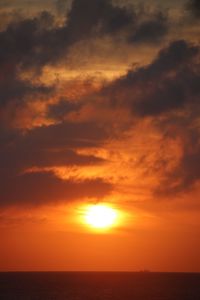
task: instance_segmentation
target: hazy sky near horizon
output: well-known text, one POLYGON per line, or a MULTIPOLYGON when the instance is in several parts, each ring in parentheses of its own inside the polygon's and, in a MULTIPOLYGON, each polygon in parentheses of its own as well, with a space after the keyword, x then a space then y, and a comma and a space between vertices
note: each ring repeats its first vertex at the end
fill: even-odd
POLYGON ((149 269, 157 271, 200 271, 199 253, 200 249, 200 93, 200 2, 196 0, 161 1, 121 0, 39 0, 0 0, 0 232, 1 236, 0 259, 0 270, 132 270, 149 269), (97 233, 86 226, 83 221, 84 205, 106 203, 116 208, 122 215, 119 225, 107 232, 97 233))

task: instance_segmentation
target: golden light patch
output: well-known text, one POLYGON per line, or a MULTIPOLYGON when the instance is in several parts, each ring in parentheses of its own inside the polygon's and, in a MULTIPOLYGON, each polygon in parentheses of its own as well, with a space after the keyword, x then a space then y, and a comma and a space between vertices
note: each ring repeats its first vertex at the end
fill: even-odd
POLYGON ((106 229, 110 228, 116 224, 117 222, 118 213, 117 210, 107 205, 100 204, 96 204, 96 205, 89 205, 85 212, 85 222, 92 227, 98 229, 106 229))

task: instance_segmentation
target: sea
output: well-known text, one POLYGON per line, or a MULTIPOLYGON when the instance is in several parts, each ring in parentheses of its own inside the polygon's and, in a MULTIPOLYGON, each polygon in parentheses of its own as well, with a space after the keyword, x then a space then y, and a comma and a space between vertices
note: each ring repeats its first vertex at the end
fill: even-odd
POLYGON ((0 300, 200 300, 200 274, 196 273, 164 273, 142 272, 133 273, 131 272, 9 272, 0 273, 0 300))

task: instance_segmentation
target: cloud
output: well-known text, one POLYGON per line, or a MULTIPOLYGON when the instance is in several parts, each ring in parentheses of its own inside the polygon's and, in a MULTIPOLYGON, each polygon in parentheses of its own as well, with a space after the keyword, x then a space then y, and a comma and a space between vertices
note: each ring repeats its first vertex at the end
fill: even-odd
MULTIPOLYGON (((10 61, 21 69, 31 68, 36 70, 40 70, 45 66, 49 64, 54 64, 62 60, 67 54, 70 47, 81 41, 108 35, 112 37, 126 35, 131 42, 153 42, 157 41, 167 33, 167 18, 162 12, 151 14, 144 12, 147 20, 139 20, 140 17, 136 11, 128 6, 115 6, 111 0, 74 0, 70 9, 66 8, 66 16, 62 25, 57 26, 56 19, 51 13, 44 11, 34 17, 25 19, 19 19, 10 23, 5 30, 0 32, 0 42, 1 46, 0 55, 0 65, 4 62, 10 61)), ((62 1, 58 3, 64 5, 62 1)))
POLYGON ((110 0, 96 0, 92 1, 74 0, 70 10, 66 12, 66 17, 64 23, 58 27, 54 16, 48 12, 43 12, 34 17, 24 18, 19 18, 9 24, 5 29, 0 32, 0 42, 1 46, 0 53, 0 106, 6 106, 12 103, 19 107, 19 102, 28 102, 30 97, 35 98, 42 96, 49 95, 54 89, 54 87, 48 87, 41 83, 34 84, 33 81, 27 79, 25 80, 22 75, 24 71, 30 71, 37 76, 40 74, 45 66, 54 65, 63 60, 66 56, 70 47, 76 43, 88 38, 116 33, 133 21, 133 13, 123 7, 114 6, 110 0))
MULTIPOLYGON (((175 163, 175 160, 169 170, 167 166, 170 165, 171 154, 169 149, 168 158, 164 158, 160 154, 151 164, 151 168, 147 172, 159 172, 159 176, 155 190, 160 196, 181 193, 192 188, 200 179, 200 175, 198 166, 200 150, 199 146, 200 134, 198 125, 200 108, 199 103, 200 89, 199 85, 200 79, 200 66, 198 62, 199 58, 200 50, 198 45, 191 44, 182 39, 171 43, 160 51, 155 59, 149 65, 131 70, 125 75, 106 86, 101 90, 102 105, 107 101, 112 109, 126 109, 131 113, 133 122, 136 124, 146 119, 151 119, 149 127, 156 127, 158 134, 162 137, 164 147, 167 149, 169 143, 177 144, 180 149, 175 163)), ((140 160, 140 166, 142 170, 144 168, 145 160, 140 160)), ((145 133, 140 134, 145 135, 145 133)))
POLYGON ((0 185, 1 192, 0 199, 0 207, 9 206, 24 206, 47 205, 51 203, 55 204, 61 202, 66 203, 77 200, 82 200, 85 198, 101 198, 110 193, 112 186, 100 179, 80 181, 77 182, 72 180, 62 180, 56 177, 50 173, 31 173, 27 174, 5 178, 1 178, 0 185))
POLYGON ((169 128, 173 121, 169 119, 167 124, 168 130, 168 135, 174 138, 178 137, 181 141, 182 147, 182 154, 178 162, 174 168, 169 172, 164 173, 163 177, 155 191, 155 195, 161 195, 167 197, 187 192, 193 188, 195 184, 199 182, 200 178, 200 172, 199 168, 200 160, 200 132, 198 128, 190 128, 186 123, 193 123, 193 118, 189 119, 176 121, 177 125, 176 127, 172 126, 173 130, 169 128))
POLYGON ((199 66, 197 65, 195 60, 199 54, 199 47, 195 45, 190 44, 183 40, 179 40, 174 42, 173 42, 167 47, 161 50, 153 62, 147 66, 141 67, 137 69, 131 70, 124 76, 117 80, 109 86, 105 88, 103 92, 110 100, 111 105, 115 107, 126 107, 132 111, 133 115, 144 116, 156 116, 173 110, 182 108, 187 103, 192 103, 196 101, 200 91, 198 83, 200 79, 199 74, 199 66))
POLYGON ((66 13, 68 4, 68 1, 64 0, 56 0, 55 2, 55 6, 58 13, 62 15, 66 13))
POLYGON ((77 179, 73 179, 65 181, 48 172, 36 171, 55 168, 64 167, 96 166, 105 163, 105 159, 89 154, 78 154, 76 150, 91 147, 97 147, 106 140, 107 136, 105 129, 98 126, 97 124, 88 122, 89 123, 64 123, 56 124, 44 127, 38 127, 24 132, 6 129, 1 129, 0 150, 0 188, 1 192, 0 201, 0 206, 19 205, 43 205, 52 202, 57 202, 61 201, 65 202, 86 198, 97 198, 102 197, 108 193, 111 189, 111 185, 107 182, 100 179, 89 179, 81 182, 77 179), (37 170, 34 172, 29 172, 34 166, 37 170))
POLYGON ((200 17, 200 4, 199 0, 189 0, 186 5, 187 10, 188 10, 193 17, 197 19, 200 17))
POLYGON ((133 14, 123 6, 123 8, 114 6, 110 0, 96 0, 92 1, 86 0, 74 0, 70 11, 65 13, 67 14, 64 24, 58 27, 55 24, 55 17, 49 13, 44 11, 37 16, 28 19, 24 19, 11 23, 4 31, 0 32, 0 42, 1 46, 0 57, 0 64, 11 59, 13 63, 22 68, 41 68, 48 64, 53 64, 61 59, 67 54, 68 48, 75 43, 92 36, 93 34, 98 35, 111 34, 120 30, 131 23, 133 20, 133 14))
POLYGON ((55 104, 49 105, 47 113, 48 117, 52 118, 56 120, 63 120, 69 113, 77 111, 81 108, 82 105, 80 103, 69 101, 63 98, 61 98, 59 102, 55 104))
POLYGON ((168 32, 169 25, 167 16, 163 13, 158 11, 152 13, 144 10, 141 15, 134 7, 126 6, 121 6, 121 7, 113 5, 112 1, 108 0, 95 0, 91 2, 90 0, 74 0, 72 3, 72 7, 68 17, 68 31, 72 41, 74 42, 78 40, 87 39, 89 37, 96 36, 98 37, 105 34, 113 35, 116 33, 119 35, 121 31, 125 31, 121 34, 126 36, 129 43, 142 43, 140 42, 152 43, 159 42, 168 32))
POLYGON ((199 54, 199 48, 196 46, 190 45, 183 41, 175 41, 165 50, 160 52, 158 57, 151 65, 151 66, 144 71, 144 80, 146 79, 145 84, 147 88, 147 92, 142 95, 140 99, 137 100, 133 108, 136 113, 140 115, 158 115, 175 109, 182 108, 184 104, 196 101, 196 97, 200 91, 198 87, 199 73, 189 62, 199 54))
MULTIPOLYGON (((57 82, 57 86, 46 86, 39 77, 46 65, 52 71, 57 63, 62 63, 71 47, 76 45, 75 59, 81 55, 78 42, 82 42, 82 47, 92 40, 107 37, 106 43, 120 40, 124 47, 144 50, 144 42, 146 49, 159 48, 159 44, 170 30, 169 18, 165 13, 156 11, 144 11, 142 16, 136 9, 125 6, 118 6, 109 0, 74 0, 70 8, 63 13, 62 23, 57 23, 56 17, 46 11, 36 16, 26 19, 19 17, 0 32, 0 117, 4 120, 7 108, 11 110, 9 122, 1 121, 0 136, 0 184, 3 191, 1 198, 2 205, 33 203, 38 204, 89 197, 103 197, 114 187, 100 179, 77 182, 75 179, 64 181, 50 173, 38 171, 33 173, 27 173, 32 167, 36 170, 47 170, 57 167, 73 167, 106 165, 108 170, 111 165, 115 169, 112 164, 120 164, 120 159, 124 159, 134 165, 132 155, 145 157, 146 153, 142 146, 139 155, 135 147, 133 153, 125 153, 123 142, 126 134, 131 136, 131 131, 136 124, 148 120, 150 129, 156 127, 165 144, 166 133, 173 122, 172 134, 166 137, 175 143, 181 132, 180 145, 182 153, 172 170, 166 170, 161 155, 151 161, 153 171, 159 166, 161 175, 157 180, 156 190, 160 195, 165 193, 174 194, 190 189, 200 178, 198 167, 200 150, 198 142, 199 132, 197 128, 198 121, 200 86, 199 46, 182 39, 174 41, 169 41, 147 65, 131 67, 126 74, 115 80, 104 83, 102 88, 91 88, 91 92, 80 94, 76 85, 76 91, 80 98, 70 99, 70 91, 67 95, 67 84, 57 82), (17 111, 23 110, 26 103, 31 103, 29 110, 42 98, 42 115, 46 122, 38 125, 17 130, 11 124, 17 111), (105 145, 105 152, 102 156, 110 159, 109 161, 94 154, 100 152, 105 145), (174 123, 174 118, 181 115, 184 121, 174 123), (30 72, 32 77, 24 77, 30 72)), ((138 159, 141 170, 145 169, 145 159, 138 159)), ((57 4, 62 6, 64 2, 60 0, 57 4)), ((37 119, 37 111, 32 114, 37 119)), ((123 165, 119 173, 123 175, 123 165)), ((140 133, 145 138, 146 132, 140 133)))
POLYGON ((46 12, 43 12, 37 17, 26 19, 11 23, 4 31, 0 32, 1 51, 0 52, 0 64, 7 62, 13 63, 13 66, 24 67, 30 66, 35 64, 35 66, 44 65, 48 61, 50 54, 51 49, 49 49, 45 46, 46 41, 46 37, 51 33, 51 29, 54 21, 53 16, 46 12), (44 51, 46 51, 46 56, 45 58, 44 51))
POLYGON ((15 66, 12 65, 12 62, 8 62, 1 65, 0 78, 0 108, 5 106, 9 104, 11 102, 18 104, 19 104, 19 102, 23 103, 26 99, 28 97, 29 97, 48 96, 53 92, 53 87, 43 86, 45 85, 39 84, 35 85, 31 84, 31 82, 24 80, 19 79, 17 74, 16 73, 15 66))
POLYGON ((52 125, 45 127, 39 127, 26 132, 26 134, 18 132, 15 133, 10 131, 2 131, 1 147, 0 154, 0 175, 2 178, 6 174, 17 174, 27 169, 34 167, 44 168, 45 167, 75 166, 88 165, 96 165, 104 162, 104 160, 98 157, 91 155, 83 155, 75 153, 77 149, 92 147, 97 147, 106 140, 107 134, 105 130, 94 123, 82 123, 78 124, 74 123, 62 123, 60 124, 52 125))
POLYGON ((56 146, 81 148, 84 147, 94 147, 105 141, 109 136, 107 130, 102 126, 97 123, 87 121, 89 122, 78 123, 62 122, 64 123, 40 127, 34 130, 30 131, 25 140, 24 144, 30 144, 34 142, 34 141, 41 146, 49 148, 50 147, 56 146))
POLYGON ((129 37, 129 42, 134 44, 139 43, 156 43, 162 40, 166 35, 168 33, 169 27, 168 21, 166 16, 161 12, 159 12, 149 18, 149 20, 144 21, 139 24, 136 28, 134 33, 129 37))
POLYGON ((25 66, 30 65, 37 69, 37 58, 35 61, 33 50, 37 48, 35 38, 37 34, 38 27, 38 23, 42 29, 43 23, 48 23, 49 14, 43 13, 41 17, 30 20, 26 20, 10 24, 5 30, 0 32, 0 42, 1 46, 0 53, 0 107, 1 123, 4 123, 4 117, 9 110, 15 114, 15 111, 29 101, 35 99, 49 97, 54 90, 54 86, 49 86, 45 85, 40 82, 34 84, 34 83, 27 79, 22 79, 21 72, 25 66))
POLYGON ((68 30, 70 37, 70 41, 75 41, 83 39, 87 39, 90 35, 97 34, 95 35, 108 33, 114 33, 131 24, 134 20, 134 14, 124 7, 114 6, 110 0, 96 0, 92 1, 88 0, 74 0, 72 3, 72 7, 69 13, 68 18, 68 30))

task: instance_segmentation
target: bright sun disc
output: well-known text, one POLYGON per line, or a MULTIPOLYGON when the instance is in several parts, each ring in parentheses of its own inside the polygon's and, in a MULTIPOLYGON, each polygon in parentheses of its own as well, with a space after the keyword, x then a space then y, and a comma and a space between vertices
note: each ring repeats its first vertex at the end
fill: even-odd
POLYGON ((103 229, 101 228, 108 228, 112 226, 116 222, 117 216, 117 211, 109 206, 97 204, 98 205, 93 205, 89 206, 86 212, 85 217, 87 224, 95 228, 103 229))

